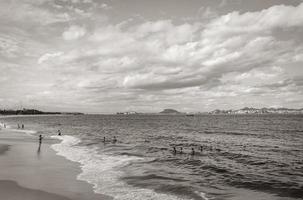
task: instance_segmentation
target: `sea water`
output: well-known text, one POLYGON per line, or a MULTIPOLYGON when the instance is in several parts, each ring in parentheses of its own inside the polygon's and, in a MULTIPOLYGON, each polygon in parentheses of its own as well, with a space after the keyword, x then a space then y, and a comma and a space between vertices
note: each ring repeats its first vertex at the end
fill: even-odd
POLYGON ((82 171, 77 178, 92 184, 95 192, 111 196, 118 200, 141 200, 150 199, 155 200, 202 199, 274 199, 281 200, 302 199, 303 195, 303 115, 200 115, 194 116, 174 115, 60 115, 58 116, 29 116, 2 118, 0 121, 7 123, 10 128, 16 128, 18 123, 26 125, 23 132, 34 137, 42 133, 45 137, 57 139, 58 143, 51 145, 57 154, 80 164, 82 171), (58 129, 62 132, 62 136, 57 136, 58 129), (173 146, 177 151, 176 155, 172 150, 173 146), (196 153, 192 156, 192 147, 196 153), (117 142, 112 142, 115 135, 117 142))

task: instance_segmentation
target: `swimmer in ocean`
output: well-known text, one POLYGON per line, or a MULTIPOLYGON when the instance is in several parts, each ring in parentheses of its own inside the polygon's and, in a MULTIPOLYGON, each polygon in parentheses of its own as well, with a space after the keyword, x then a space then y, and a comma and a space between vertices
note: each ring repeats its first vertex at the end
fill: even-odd
POLYGON ((175 147, 173 147, 173 154, 176 154, 177 152, 175 147))
POLYGON ((191 148, 192 152, 191 150, 191 155, 195 155, 195 151, 194 148, 191 148))
POLYGON ((117 141, 116 136, 114 136, 113 141, 114 145, 117 141))

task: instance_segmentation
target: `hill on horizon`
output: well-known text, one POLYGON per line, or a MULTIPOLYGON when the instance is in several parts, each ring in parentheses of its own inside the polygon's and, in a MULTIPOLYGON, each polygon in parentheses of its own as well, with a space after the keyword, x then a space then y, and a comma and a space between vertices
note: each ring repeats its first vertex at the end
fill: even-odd
POLYGON ((172 109, 165 109, 159 113, 166 114, 179 114, 180 112, 176 110, 172 109))

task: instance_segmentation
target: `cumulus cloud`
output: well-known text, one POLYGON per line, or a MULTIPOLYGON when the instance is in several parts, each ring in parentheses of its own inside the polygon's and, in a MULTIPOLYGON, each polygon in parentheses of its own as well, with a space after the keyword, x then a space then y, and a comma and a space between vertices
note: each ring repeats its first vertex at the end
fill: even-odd
POLYGON ((208 37, 225 37, 225 38, 233 36, 240 34, 254 34, 258 33, 262 34, 271 33, 267 31, 271 31, 276 28, 286 28, 296 26, 303 26, 303 5, 302 3, 296 7, 292 6, 279 5, 270 7, 270 8, 255 12, 247 12, 242 14, 238 11, 231 12, 214 20, 206 26, 206 28, 203 33, 203 36, 208 37))
POLYGON ((75 25, 70 26, 66 31, 64 31, 62 35, 65 40, 74 40, 78 39, 82 37, 86 34, 86 29, 83 27, 75 25))
POLYGON ((103 9, 108 10, 112 8, 112 7, 105 3, 103 3, 99 6, 103 9))
MULTIPOLYGON (((295 34, 299 34, 303 26, 303 3, 296 6, 284 5, 275 5, 263 10, 251 12, 235 11, 222 15, 217 11, 207 6, 200 9, 199 17, 193 16, 196 21, 187 22, 167 19, 127 20, 127 24, 110 20, 80 18, 84 16, 95 16, 94 10, 86 4, 93 4, 93 1, 74 1, 67 4, 62 4, 57 10, 48 12, 62 15, 66 12, 76 12, 79 21, 73 20, 72 25, 66 28, 66 24, 57 24, 49 25, 45 35, 41 34, 44 38, 50 37, 50 42, 41 44, 39 49, 43 49, 43 55, 36 53, 28 57, 27 63, 35 62, 44 66, 39 73, 44 74, 44 80, 48 80, 49 84, 37 92, 39 99, 51 94, 53 100, 49 104, 55 105, 56 97, 62 97, 72 104, 77 106, 77 101, 86 106, 106 105, 106 109, 112 108, 121 109, 126 105, 131 109, 137 106, 143 109, 151 109, 149 105, 155 105, 158 109, 162 105, 170 105, 187 110, 196 107, 210 108, 217 105, 222 107, 231 105, 238 106, 246 103, 250 106, 273 103, 283 105, 284 101, 275 100, 278 96, 281 100, 286 94, 292 98, 293 105, 297 105, 303 94, 299 92, 303 86, 302 81, 303 73, 300 67, 302 63, 303 40, 284 37, 288 30, 295 34), (58 9, 63 11, 57 13, 58 9)), ((2 49, 11 47, 13 52, 14 43, 2 43, 2 49)), ((99 3, 97 8, 107 9, 110 5, 99 3)))
POLYGON ((41 8, 41 4, 46 2, 42 1, 35 1, 23 2, 11 0, 7 0, 9 1, 2 1, 0 2, 0 6, 1 18, 12 23, 21 23, 19 22, 26 24, 35 24, 44 25, 42 26, 53 24, 53 23, 64 22, 71 20, 71 16, 67 13, 57 13, 49 10, 43 9, 41 8))
POLYGON ((58 57, 64 54, 62 53, 64 52, 58 52, 54 53, 47 53, 41 56, 38 60, 38 64, 41 64, 46 61, 52 58, 58 57))
MULTIPOLYGON (((113 62, 113 58, 105 58, 111 56, 118 57, 124 55, 129 55, 129 57, 135 57, 136 62, 128 65, 140 65, 140 68, 134 67, 131 74, 124 76, 119 84, 128 88, 138 88, 148 90, 161 90, 178 88, 202 86, 206 84, 213 85, 214 82, 221 83, 217 80, 226 73, 234 71, 237 72, 248 71, 256 67, 265 65, 272 66, 276 64, 276 57, 280 57, 286 54, 291 48, 290 43, 278 41, 267 31, 277 27, 299 26, 303 18, 297 14, 302 8, 302 4, 296 7, 290 6, 276 6, 257 12, 242 13, 234 12, 213 20, 205 26, 198 23, 192 24, 186 24, 175 25, 169 20, 151 21, 123 29, 117 26, 107 26, 100 28, 90 36, 89 41, 96 45, 88 45, 86 54, 76 54, 88 58, 94 57, 98 60, 90 64, 98 67, 92 68, 101 71, 111 65, 103 60, 107 60, 113 62), (281 19, 288 15, 293 19, 293 23, 281 19), (173 73, 167 73, 159 74, 160 71, 173 73), (101 56, 99 61, 97 56, 101 56)), ((117 66, 122 66, 115 61, 112 70, 117 66)), ((117 67, 117 71, 122 68, 117 67)))

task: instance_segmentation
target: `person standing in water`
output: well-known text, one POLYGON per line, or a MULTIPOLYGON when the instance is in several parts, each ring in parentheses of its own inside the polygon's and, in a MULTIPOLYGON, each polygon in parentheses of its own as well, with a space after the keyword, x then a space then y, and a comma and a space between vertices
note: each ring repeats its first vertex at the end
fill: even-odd
POLYGON ((195 156, 195 152, 194 148, 191 148, 192 151, 191 152, 192 157, 194 154, 195 156))
POLYGON ((183 154, 183 149, 184 148, 180 147, 180 154, 183 154))
POLYGON ((43 143, 42 142, 43 137, 40 133, 39 138, 39 144, 43 143))
POLYGON ((176 147, 173 147, 173 153, 175 156, 176 152, 177 154, 176 147))
POLYGON ((116 136, 114 136, 113 141, 114 145, 117 141, 116 136))

